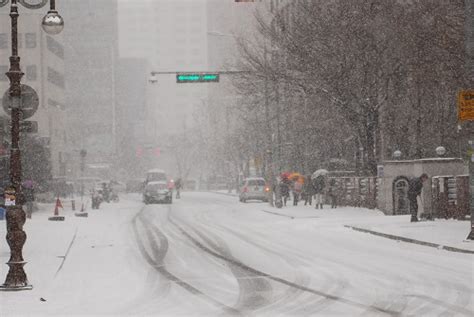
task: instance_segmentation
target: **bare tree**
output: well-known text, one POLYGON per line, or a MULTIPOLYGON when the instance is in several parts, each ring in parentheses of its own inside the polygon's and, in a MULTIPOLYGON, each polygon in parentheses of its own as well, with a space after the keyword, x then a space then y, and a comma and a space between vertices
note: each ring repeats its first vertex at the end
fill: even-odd
POLYGON ((274 134, 278 134, 278 142, 294 144, 289 157, 293 162, 292 167, 304 170, 317 161, 323 161, 333 157, 358 157, 360 147, 363 151, 361 158, 368 173, 376 173, 376 163, 388 157, 393 149, 402 149, 407 157, 422 157, 428 155, 435 144, 452 143, 456 136, 454 98, 456 91, 466 83, 463 73, 464 54, 463 45, 463 1, 382 1, 378 0, 358 1, 332 0, 295 1, 275 13, 256 13, 260 35, 254 40, 240 40, 241 68, 247 71, 234 82, 237 89, 249 102, 250 107, 239 117, 252 133, 268 148, 274 134), (352 145, 348 151, 344 140, 351 140, 352 145))

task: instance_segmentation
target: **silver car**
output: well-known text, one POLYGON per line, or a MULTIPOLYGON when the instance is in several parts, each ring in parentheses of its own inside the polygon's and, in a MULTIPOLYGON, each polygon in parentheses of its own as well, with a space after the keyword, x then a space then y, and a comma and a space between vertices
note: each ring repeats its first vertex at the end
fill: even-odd
POLYGON ((269 189, 264 178, 248 178, 244 180, 240 190, 239 200, 242 202, 246 202, 248 200, 260 200, 266 202, 268 201, 269 189))

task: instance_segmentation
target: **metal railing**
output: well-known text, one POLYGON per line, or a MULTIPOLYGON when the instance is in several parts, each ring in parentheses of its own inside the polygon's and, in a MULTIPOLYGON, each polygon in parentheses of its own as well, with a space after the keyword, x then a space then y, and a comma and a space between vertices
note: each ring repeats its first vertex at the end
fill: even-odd
POLYGON ((469 213, 470 200, 469 187, 469 175, 451 176, 436 176, 432 178, 432 202, 433 214, 436 218, 455 219, 464 220, 469 213))
POLYGON ((332 177, 329 179, 334 179, 336 182, 336 191, 338 199, 338 205, 343 206, 363 207, 366 208, 373 209, 377 207, 376 199, 377 197, 377 177, 332 177))

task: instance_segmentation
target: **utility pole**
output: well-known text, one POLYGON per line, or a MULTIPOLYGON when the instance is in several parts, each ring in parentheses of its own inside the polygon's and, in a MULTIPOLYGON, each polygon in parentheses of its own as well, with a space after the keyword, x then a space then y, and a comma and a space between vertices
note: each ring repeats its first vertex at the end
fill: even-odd
POLYGON ((474 141, 472 138, 469 142, 470 146, 471 154, 469 158, 469 175, 470 197, 470 203, 471 223, 471 229, 469 234, 467 238, 469 240, 474 240, 474 141))
MULTIPOLYGON (((269 106, 269 99, 268 80, 268 76, 265 76, 264 89, 264 98, 265 116, 267 125, 266 129, 267 131, 268 147, 266 151, 267 169, 267 177, 269 184, 269 203, 271 207, 274 207, 274 188, 276 188, 275 183, 274 185, 275 180, 273 159, 271 126, 269 106)), ((264 51, 264 61, 267 65, 267 50, 265 44, 264 51)))
MULTIPOLYGON (((474 0, 465 0, 465 33, 466 61, 466 78, 471 80, 468 84, 472 84, 472 80, 474 73, 474 21, 472 17, 474 14, 474 0)), ((469 141, 469 175, 470 197, 471 228, 470 232, 467 239, 474 240, 474 128, 473 130, 474 122, 474 118, 471 111, 471 116, 468 128, 469 141)), ((470 99, 469 107, 465 107, 469 110, 474 111, 474 99, 470 99)), ((474 90, 471 90, 471 98, 474 97, 474 90)), ((461 110, 461 104, 458 104, 458 110, 461 110)), ((457 113, 459 117, 461 114, 457 113)))
POLYGON ((84 194, 84 177, 85 163, 85 159, 87 155, 87 151, 85 149, 81 149, 80 152, 80 166, 81 184, 80 192, 81 194, 81 211, 85 210, 84 209, 84 200, 83 202, 84 194))

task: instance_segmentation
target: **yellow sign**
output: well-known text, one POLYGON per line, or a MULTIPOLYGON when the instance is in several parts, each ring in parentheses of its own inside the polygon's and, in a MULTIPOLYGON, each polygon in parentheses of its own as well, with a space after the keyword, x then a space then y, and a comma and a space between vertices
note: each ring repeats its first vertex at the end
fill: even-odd
POLYGON ((459 92, 458 97, 458 120, 461 121, 470 121, 474 120, 474 90, 470 89, 471 90, 463 90, 459 92))

